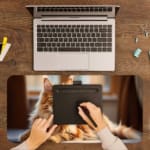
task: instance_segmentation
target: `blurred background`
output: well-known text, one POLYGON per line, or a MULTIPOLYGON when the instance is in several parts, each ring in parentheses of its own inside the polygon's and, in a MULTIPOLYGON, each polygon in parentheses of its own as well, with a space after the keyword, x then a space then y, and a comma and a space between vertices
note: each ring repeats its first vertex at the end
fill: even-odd
MULTIPOLYGON (((46 75, 52 84, 58 84, 65 83, 68 79, 72 80, 80 80, 84 84, 99 84, 103 85, 103 97, 102 99, 103 111, 109 118, 111 120, 116 123, 123 122, 121 123, 132 127, 137 130, 142 132, 142 82, 140 78, 136 76, 119 76, 97 75, 46 75)), ((26 76, 13 76, 8 79, 7 86, 7 123, 8 139, 15 142, 18 142, 18 135, 27 129, 29 125, 28 118, 30 113, 33 111, 35 103, 38 101, 40 93, 43 88, 43 78, 46 76, 40 75, 28 75, 26 76)))

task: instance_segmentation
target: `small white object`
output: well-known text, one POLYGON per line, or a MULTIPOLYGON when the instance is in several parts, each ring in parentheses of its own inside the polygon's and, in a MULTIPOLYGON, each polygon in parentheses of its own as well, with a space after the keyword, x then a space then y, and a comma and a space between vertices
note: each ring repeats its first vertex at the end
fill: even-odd
POLYGON ((150 58, 150 49, 148 52, 149 60, 150 58))
POLYGON ((4 61, 3 60, 5 57, 8 51, 11 46, 10 42, 9 44, 8 42, 5 47, 2 51, 0 55, 0 61, 4 61))
POLYGON ((149 36, 149 32, 145 31, 145 37, 148 37, 149 36))
POLYGON ((139 39, 137 36, 135 39, 135 43, 138 43, 139 39))

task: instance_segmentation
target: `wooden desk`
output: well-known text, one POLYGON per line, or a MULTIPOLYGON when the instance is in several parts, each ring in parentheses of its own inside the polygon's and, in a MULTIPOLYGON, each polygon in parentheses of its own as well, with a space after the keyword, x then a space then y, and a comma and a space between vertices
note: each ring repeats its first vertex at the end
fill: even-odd
MULTIPOLYGON (((150 32, 150 0, 132 0, 128 1, 122 0, 84 0, 74 0, 76 1, 64 0, 61 1, 57 0, 20 0, 0 0, 0 39, 4 36, 8 36, 9 42, 12 43, 12 46, 4 61, 5 62, 0 63, 0 149, 7 150, 15 144, 8 142, 6 138, 7 118, 7 105, 6 90, 7 80, 10 75, 23 74, 51 74, 53 73, 68 74, 72 72, 33 72, 32 67, 32 17, 26 9, 25 6, 29 4, 80 4, 84 5, 89 4, 116 4, 121 6, 121 7, 116 19, 116 72, 107 72, 107 75, 108 74, 139 75, 143 80, 143 89, 144 93, 143 98, 144 117, 143 122, 143 130, 144 130, 142 142, 137 144, 128 145, 129 149, 136 150, 149 150, 150 144, 150 118, 149 111, 150 103, 149 99, 150 95, 149 91, 150 85, 150 60, 148 57, 147 53, 150 48, 150 38, 144 37, 144 29, 150 32), (133 58, 132 53, 138 46, 143 50, 142 54, 139 59, 133 58), (139 42, 135 45, 134 38, 139 36, 139 42)), ((72 149, 72 150, 79 149, 88 149, 86 150, 95 149, 100 150, 100 144, 54 144, 50 145, 47 141, 40 149, 72 149)), ((83 72, 91 74, 106 73, 106 72, 83 72)), ((73 72, 71 73, 79 74, 79 72, 73 72)))

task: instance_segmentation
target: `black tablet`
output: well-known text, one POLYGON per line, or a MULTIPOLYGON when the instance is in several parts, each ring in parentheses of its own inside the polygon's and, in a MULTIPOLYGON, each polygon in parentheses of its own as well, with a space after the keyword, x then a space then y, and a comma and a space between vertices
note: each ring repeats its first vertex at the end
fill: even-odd
POLYGON ((95 104, 96 106, 101 107, 102 99, 102 86, 100 85, 54 85, 53 88, 53 95, 54 103, 53 101, 54 119, 54 123, 57 124, 85 124, 85 123, 79 115, 78 113, 78 109, 77 107, 83 102, 90 102, 95 104))

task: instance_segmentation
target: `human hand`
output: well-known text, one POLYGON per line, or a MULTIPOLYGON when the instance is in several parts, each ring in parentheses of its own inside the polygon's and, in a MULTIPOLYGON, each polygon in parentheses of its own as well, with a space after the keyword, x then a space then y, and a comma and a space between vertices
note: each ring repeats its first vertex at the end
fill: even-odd
POLYGON ((53 133, 57 126, 58 125, 52 125, 53 115, 51 115, 51 117, 47 120, 48 119, 44 119, 40 118, 35 120, 32 126, 30 135, 28 139, 27 138, 26 142, 29 148, 29 150, 35 150, 37 148, 49 138, 53 133), (50 126, 50 130, 49 128, 50 126))
POLYGON ((93 104, 89 102, 84 102, 83 104, 82 102, 78 108, 79 112, 78 112, 79 114, 86 123, 97 132, 101 130, 106 127, 106 124, 103 118, 103 116, 100 108, 93 104), (94 122, 96 123, 97 127, 95 126, 94 125, 92 122, 84 112, 82 108, 82 107, 87 109, 88 110, 91 117, 94 122))

